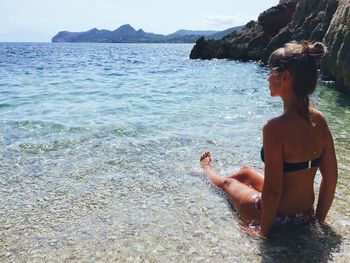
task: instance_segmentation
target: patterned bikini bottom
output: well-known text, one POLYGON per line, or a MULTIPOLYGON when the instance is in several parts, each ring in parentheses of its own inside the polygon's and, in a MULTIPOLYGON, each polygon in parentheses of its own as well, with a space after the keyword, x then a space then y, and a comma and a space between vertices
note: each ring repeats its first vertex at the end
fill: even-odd
MULTIPOLYGON (((295 225, 307 224, 315 221, 315 216, 314 209, 312 208, 305 211, 298 213, 294 214, 290 214, 278 213, 275 218, 274 221, 274 225, 277 226, 288 224, 295 225)), ((261 194, 258 194, 253 196, 253 201, 256 209, 260 211, 261 207, 262 199, 261 194)))

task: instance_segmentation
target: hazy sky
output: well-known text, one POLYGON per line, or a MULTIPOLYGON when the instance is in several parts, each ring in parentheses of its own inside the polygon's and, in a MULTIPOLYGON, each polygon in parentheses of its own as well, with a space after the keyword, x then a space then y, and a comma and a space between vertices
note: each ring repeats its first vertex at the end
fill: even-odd
POLYGON ((253 19, 257 19, 259 13, 277 4, 279 0, 172 0, 55 0, 0 0, 0 41, 18 41, 49 42, 56 33, 64 30, 76 32, 85 31, 93 28, 113 30, 124 24, 130 24, 136 29, 142 28, 145 32, 168 34, 180 29, 199 30, 223 30, 235 26, 244 24, 253 19))

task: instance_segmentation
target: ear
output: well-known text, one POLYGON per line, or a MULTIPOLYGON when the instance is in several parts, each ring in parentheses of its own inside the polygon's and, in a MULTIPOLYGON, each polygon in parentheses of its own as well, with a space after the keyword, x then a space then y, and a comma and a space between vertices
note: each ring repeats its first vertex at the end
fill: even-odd
POLYGON ((292 75, 291 71, 287 70, 285 70, 282 75, 282 81, 285 83, 292 84, 294 78, 293 77, 293 73, 292 75))

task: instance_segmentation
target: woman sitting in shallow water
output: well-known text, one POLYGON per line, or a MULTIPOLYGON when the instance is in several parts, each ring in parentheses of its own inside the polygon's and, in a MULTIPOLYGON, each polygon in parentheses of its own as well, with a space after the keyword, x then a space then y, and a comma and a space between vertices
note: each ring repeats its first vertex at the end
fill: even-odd
POLYGON ((242 219, 247 223, 254 221, 260 221, 259 235, 267 236, 273 226, 288 223, 293 224, 308 223, 315 220, 324 221, 332 203, 337 182, 337 164, 332 136, 325 119, 321 112, 309 106, 309 96, 314 92, 317 82, 317 68, 316 61, 325 54, 325 47, 320 42, 315 44, 291 42, 271 54, 269 61, 271 72, 268 79, 271 97, 279 96, 283 99, 284 112, 281 116, 271 119, 263 127, 263 147, 261 153, 262 158, 265 163, 264 176, 250 168, 246 167, 227 177, 217 175, 211 167, 211 155, 208 151, 201 156, 200 161, 207 177, 213 185, 219 187, 230 197, 230 201, 235 205, 242 219), (315 197, 313 188, 315 175, 319 166, 322 178, 316 212, 313 207, 315 197))

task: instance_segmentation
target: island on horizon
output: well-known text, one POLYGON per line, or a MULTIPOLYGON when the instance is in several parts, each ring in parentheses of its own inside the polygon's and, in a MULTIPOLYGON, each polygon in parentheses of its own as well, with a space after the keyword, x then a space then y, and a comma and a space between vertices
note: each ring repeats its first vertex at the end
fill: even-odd
POLYGON ((137 30, 133 28, 130 24, 125 24, 113 31, 102 29, 101 30, 94 28, 84 32, 76 32, 62 31, 58 33, 52 38, 51 42, 62 42, 85 43, 195 43, 200 37, 204 37, 207 39, 220 39, 233 32, 241 30, 245 26, 239 26, 230 28, 223 31, 203 30, 188 30, 182 29, 170 34, 166 35, 145 32, 141 29, 137 30))

